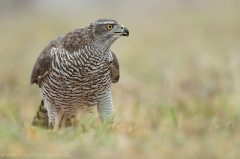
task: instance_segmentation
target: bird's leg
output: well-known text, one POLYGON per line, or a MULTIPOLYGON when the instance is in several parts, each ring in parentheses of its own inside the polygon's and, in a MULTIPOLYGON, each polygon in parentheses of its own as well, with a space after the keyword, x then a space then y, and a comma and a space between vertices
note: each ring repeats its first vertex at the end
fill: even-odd
POLYGON ((63 114, 63 116, 60 122, 61 129, 62 127, 63 129, 66 127, 67 115, 68 114, 63 114))
POLYGON ((105 92, 107 94, 101 99, 100 99, 99 103, 98 101, 97 107, 100 119, 103 123, 111 123, 113 120, 113 105, 111 93, 111 90, 110 89, 105 92))
POLYGON ((76 115, 74 115, 71 119, 71 126, 76 126, 77 120, 76 115))
POLYGON ((60 122, 62 117, 64 113, 62 109, 60 109, 59 112, 58 112, 56 117, 55 120, 54 130, 52 131, 57 132, 58 131, 60 122))

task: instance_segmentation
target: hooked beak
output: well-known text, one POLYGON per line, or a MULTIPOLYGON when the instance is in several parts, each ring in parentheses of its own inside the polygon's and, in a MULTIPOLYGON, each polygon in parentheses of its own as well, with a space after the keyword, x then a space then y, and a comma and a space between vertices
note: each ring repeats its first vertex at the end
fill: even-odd
POLYGON ((116 32, 114 33, 121 34, 123 36, 127 36, 128 38, 129 34, 129 30, 127 28, 122 25, 121 27, 121 31, 120 32, 116 32))
POLYGON ((129 31, 125 26, 123 32, 122 36, 127 36, 128 38, 129 34, 129 31))

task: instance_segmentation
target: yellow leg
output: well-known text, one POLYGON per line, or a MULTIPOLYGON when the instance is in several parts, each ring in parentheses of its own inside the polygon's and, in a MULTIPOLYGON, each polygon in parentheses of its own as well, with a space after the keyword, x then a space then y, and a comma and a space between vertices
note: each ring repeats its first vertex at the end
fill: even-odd
POLYGON ((60 109, 58 113, 56 119, 55 117, 55 121, 54 130, 52 131, 57 132, 58 131, 60 122, 62 117, 64 113, 62 109, 60 109))
POLYGON ((60 122, 60 124, 61 128, 65 129, 66 126, 67 114, 64 114, 60 122))
POLYGON ((71 126, 74 126, 72 127, 76 126, 77 120, 76 116, 74 115, 71 119, 71 126))

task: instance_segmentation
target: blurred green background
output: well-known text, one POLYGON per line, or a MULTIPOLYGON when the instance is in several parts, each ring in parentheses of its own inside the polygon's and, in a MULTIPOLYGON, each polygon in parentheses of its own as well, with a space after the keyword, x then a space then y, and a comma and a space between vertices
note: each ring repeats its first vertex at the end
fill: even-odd
POLYGON ((3 153, 29 153, 34 152, 43 153, 66 152, 73 158, 136 158, 140 159, 151 158, 192 158, 196 159, 229 158, 240 158, 240 153, 240 56, 240 0, 163 0, 133 1, 83 0, 72 0, 68 1, 60 0, 51 1, 43 0, 39 1, 25 0, 0 0, 0 159, 3 153), (100 18, 114 19, 129 28, 130 34, 129 38, 122 37, 113 44, 112 49, 120 60, 120 82, 112 85, 116 126, 105 126, 97 124, 97 115, 96 111, 88 118, 84 118, 75 129, 68 129, 55 134, 50 131, 38 129, 31 129, 31 121, 37 110, 41 99, 40 90, 36 85, 30 85, 30 77, 33 66, 39 54, 52 38, 65 34, 76 28, 82 27, 100 18))

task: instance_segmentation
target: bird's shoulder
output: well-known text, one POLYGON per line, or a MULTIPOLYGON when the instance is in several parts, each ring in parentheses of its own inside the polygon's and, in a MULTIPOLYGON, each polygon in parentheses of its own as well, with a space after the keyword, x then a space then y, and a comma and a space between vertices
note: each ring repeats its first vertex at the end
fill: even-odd
POLYGON ((58 36, 50 41, 50 42, 43 50, 40 54, 36 61, 32 71, 31 78, 31 84, 33 84, 35 83, 39 85, 39 87, 41 86, 41 82, 44 77, 51 71, 51 64, 52 60, 51 55, 51 49, 54 48, 63 48, 62 41, 64 37, 65 36, 58 36))
POLYGON ((111 64, 110 65, 110 70, 112 83, 117 83, 119 81, 120 77, 120 72, 119 63, 117 58, 115 54, 113 54, 115 53, 111 51, 112 56, 113 60, 111 64))
POLYGON ((62 41, 62 42, 64 48, 68 53, 72 53, 79 50, 80 48, 90 44, 92 39, 92 35, 90 34, 88 29, 86 28, 78 28, 74 30, 65 35, 62 41))

